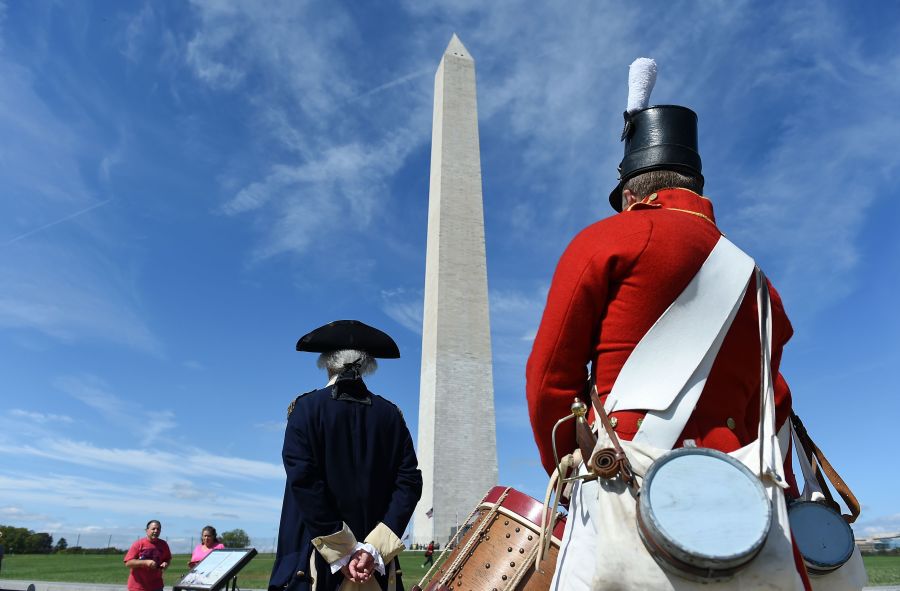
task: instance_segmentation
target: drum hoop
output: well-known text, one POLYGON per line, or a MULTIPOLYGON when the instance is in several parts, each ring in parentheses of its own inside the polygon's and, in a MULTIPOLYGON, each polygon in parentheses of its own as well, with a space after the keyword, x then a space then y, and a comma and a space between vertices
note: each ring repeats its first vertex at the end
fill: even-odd
MULTIPOLYGON (((680 448, 665 453, 654 461, 646 473, 636 511, 642 538, 650 538, 651 544, 654 548, 659 548, 664 556, 671 556, 677 563, 689 565, 692 570, 726 573, 733 568, 740 569, 747 565, 761 550, 770 532, 773 513, 772 505, 758 476, 738 460, 721 451, 709 448, 680 448), (744 553, 720 557, 696 554, 697 558, 708 562, 718 560, 735 563, 734 567, 715 568, 692 565, 673 555, 671 551, 663 548, 662 543, 654 538, 648 522, 656 522, 655 513, 649 499, 654 477, 661 467, 673 460, 686 455, 702 455, 722 460, 739 470, 752 484, 766 508, 766 525, 762 536, 744 553)), ((672 539, 661 528, 657 528, 663 540, 672 539)))
MULTIPOLYGON (((798 543, 797 546, 808 572, 812 574, 827 574, 841 567, 852 557, 855 547, 855 540, 850 544, 849 553, 838 562, 834 563, 824 563, 811 559, 804 555, 798 543)), ((790 525, 790 516, 795 509, 805 505, 814 505, 831 513, 836 517, 839 523, 843 524, 845 531, 849 533, 850 539, 854 540, 854 536, 852 528, 846 521, 841 514, 825 504, 813 501, 802 501, 798 500, 790 503, 788 507, 788 522, 790 525)))
MULTIPOLYGON (((509 517, 514 519, 517 523, 530 529, 533 533, 540 534, 540 526, 533 523, 525 517, 506 508, 502 506, 497 507, 497 512, 501 513, 509 517)), ((490 510, 497 504, 494 503, 484 502, 478 507, 490 510)), ((561 540, 555 535, 551 535, 551 541, 557 545, 558 547, 561 546, 561 540)))

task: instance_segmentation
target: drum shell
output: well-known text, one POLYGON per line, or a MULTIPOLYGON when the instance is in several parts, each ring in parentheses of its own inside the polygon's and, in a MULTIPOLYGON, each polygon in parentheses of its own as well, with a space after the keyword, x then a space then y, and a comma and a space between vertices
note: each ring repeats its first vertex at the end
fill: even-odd
POLYGON ((564 517, 555 525, 550 546, 538 571, 534 567, 534 557, 540 538, 540 525, 544 505, 529 496, 515 490, 499 486, 491 489, 479 505, 472 524, 430 579, 423 586, 424 591, 440 591, 447 589, 466 591, 489 591, 493 589, 524 591, 546 591, 550 586, 556 565, 560 541, 565 525, 564 517), (474 539, 481 525, 485 526, 481 539, 474 539), (462 561, 460 567, 449 573, 456 560, 462 561), (517 578, 521 578, 514 588, 510 586, 517 578))
MULTIPOLYGON (((772 513, 771 503, 761 482, 747 467, 737 460, 722 452, 706 448, 681 448, 667 453, 657 459, 646 473, 636 508, 637 525, 642 540, 650 553, 660 566, 685 578, 700 582, 709 582, 727 580, 753 560, 763 547, 771 525, 772 513), (741 549, 729 554, 704 553, 681 544, 666 529, 652 505, 655 477, 664 467, 673 468, 671 462, 682 462, 686 456, 702 456, 707 459, 724 462, 734 469, 734 478, 743 480, 735 482, 735 488, 751 502, 747 510, 756 512, 752 519, 752 526, 744 534, 745 540, 741 549)), ((700 479, 693 483, 695 491, 710 491, 709 484, 700 479)), ((732 492, 725 488, 722 492, 726 495, 732 492)), ((726 468, 725 473, 731 475, 726 468)))
POLYGON ((810 501, 793 501, 788 508, 788 514, 791 530, 808 572, 814 575, 828 574, 846 563, 852 555, 855 545, 853 531, 838 511, 821 503, 810 501))

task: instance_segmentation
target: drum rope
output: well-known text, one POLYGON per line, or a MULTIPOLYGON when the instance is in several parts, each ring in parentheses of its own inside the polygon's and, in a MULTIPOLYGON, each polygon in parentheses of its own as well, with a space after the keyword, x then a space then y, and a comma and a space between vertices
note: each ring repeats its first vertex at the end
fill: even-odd
POLYGON ((529 569, 530 564, 534 561, 535 565, 539 562, 535 559, 541 549, 540 543, 530 550, 526 558, 504 589, 504 591, 514 591, 522 580, 529 569))
MULTIPOLYGON (((474 551, 475 546, 479 543, 485 532, 489 527, 491 522, 499 511, 500 506, 507 496, 511 487, 506 487, 502 494, 493 506, 482 519, 477 529, 469 538, 465 546, 460 550, 455 559, 445 574, 440 580, 440 584, 446 586, 449 581, 457 574, 463 563, 474 551)), ((459 531, 457 531, 457 536, 459 535, 459 531)))
MULTIPOLYGON (((507 486, 501 495, 491 508, 481 519, 478 527, 472 534, 464 547, 460 548, 455 558, 439 581, 439 585, 447 586, 449 581, 456 575, 465 560, 479 542, 490 522, 498 512, 500 506, 512 488, 507 486)), ((445 553, 452 547, 456 548, 455 544, 465 527, 458 529, 452 538, 444 548, 436 561, 421 579, 418 586, 423 588, 433 572, 442 562, 445 553)), ((481 508, 482 504, 478 504, 463 523, 467 525, 481 508)))
POLYGON ((439 555, 437 560, 433 562, 431 566, 419 583, 419 587, 422 587, 429 578, 433 570, 442 564, 443 556, 451 547, 455 547, 454 543, 455 543, 460 534, 465 528, 465 525, 467 525, 480 508, 481 504, 479 503, 467 517, 463 523, 464 527, 462 528, 458 528, 453 537, 444 547, 439 555))

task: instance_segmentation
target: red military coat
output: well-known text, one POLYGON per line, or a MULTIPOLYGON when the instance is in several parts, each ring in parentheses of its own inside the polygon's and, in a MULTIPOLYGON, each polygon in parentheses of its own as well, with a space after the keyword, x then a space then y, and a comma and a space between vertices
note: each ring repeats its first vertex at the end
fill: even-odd
MULTIPOLYGON (((591 225, 576 236, 561 257, 551 285, 544 313, 527 366, 527 396, 531 422, 543 464, 548 473, 555 469, 550 433, 556 421, 569 414, 572 400, 583 391, 590 362, 601 400, 605 400, 628 356, 647 331, 690 282, 705 261, 721 234, 716 226, 711 201, 686 189, 663 189, 624 212, 591 225)), ((759 419, 760 349, 755 287, 752 281, 730 330, 723 343, 695 409, 678 440, 677 447, 690 438, 699 446, 730 452, 756 440, 759 419)), ((773 322, 772 368, 775 379, 776 422, 779 428, 790 412, 791 393, 779 370, 783 347, 793 332, 777 292, 770 286, 773 322)), ((632 439, 645 412, 639 411, 614 411, 617 435, 627 440, 632 439)), ((575 443, 572 421, 556 432, 560 456, 574 450, 575 443)), ((788 479, 793 483, 788 461, 788 479)))

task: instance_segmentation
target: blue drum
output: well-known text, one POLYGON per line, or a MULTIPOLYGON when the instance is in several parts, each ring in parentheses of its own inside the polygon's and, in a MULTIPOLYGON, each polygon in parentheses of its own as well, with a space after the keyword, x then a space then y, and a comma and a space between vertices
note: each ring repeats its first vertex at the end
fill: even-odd
POLYGON ((810 501, 795 501, 788 507, 788 514, 791 530, 809 574, 820 575, 829 573, 840 567, 850 559, 855 547, 854 535, 849 525, 839 512, 821 503, 810 501))
POLYGON ((637 519, 640 535, 647 549, 661 567, 682 577, 699 582, 709 582, 727 580, 753 560, 762 548, 769 533, 773 513, 771 503, 759 478, 740 462, 725 453, 705 448, 680 448, 660 456, 648 470, 641 488, 637 509, 637 519))

